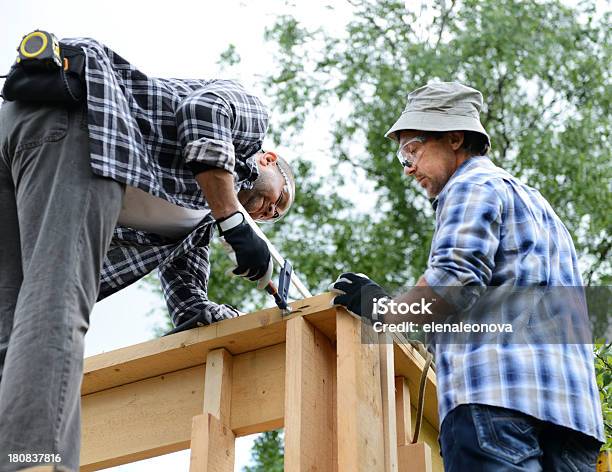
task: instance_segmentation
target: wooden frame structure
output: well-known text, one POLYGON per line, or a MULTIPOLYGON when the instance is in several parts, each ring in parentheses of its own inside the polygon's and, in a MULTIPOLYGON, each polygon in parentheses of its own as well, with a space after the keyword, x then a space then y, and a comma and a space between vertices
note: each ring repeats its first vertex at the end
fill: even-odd
POLYGON ((234 441, 235 437, 285 427, 285 470, 290 472, 311 471, 424 472, 443 470, 437 441, 438 423, 435 374, 428 373, 421 443, 409 444, 414 406, 424 359, 410 346, 397 343, 383 343, 371 329, 362 329, 361 323, 343 309, 330 306, 331 294, 324 294, 292 303, 293 312, 284 318, 278 309, 272 308, 95 356, 86 359, 82 390, 82 436, 81 471, 95 470, 191 448, 190 471, 232 472, 234 465, 234 441))

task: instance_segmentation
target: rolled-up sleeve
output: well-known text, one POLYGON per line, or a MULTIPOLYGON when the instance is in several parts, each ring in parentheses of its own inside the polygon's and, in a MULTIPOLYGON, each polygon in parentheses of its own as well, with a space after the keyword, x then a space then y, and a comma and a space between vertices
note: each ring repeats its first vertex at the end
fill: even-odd
POLYGON ((503 207, 502 199, 492 185, 457 182, 451 186, 438 207, 437 225, 432 244, 428 267, 424 275, 426 281, 439 295, 459 309, 466 309, 472 306, 491 279, 495 263, 495 256, 499 246, 503 207))
POLYGON ((183 148, 183 156, 186 166, 190 168, 194 174, 212 169, 222 169, 235 174, 240 174, 240 168, 250 156, 260 149, 267 130, 268 120, 267 110, 258 98, 248 93, 235 81, 214 81, 214 82, 184 98, 175 111, 177 126, 178 138, 183 148))

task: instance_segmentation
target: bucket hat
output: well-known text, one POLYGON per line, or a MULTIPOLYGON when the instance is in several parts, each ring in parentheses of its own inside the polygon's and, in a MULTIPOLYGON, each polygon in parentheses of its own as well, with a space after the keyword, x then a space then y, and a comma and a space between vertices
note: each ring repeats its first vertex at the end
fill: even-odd
POLYGON ((397 132, 404 130, 435 131, 473 131, 483 134, 487 139, 490 147, 490 138, 480 121, 479 115, 483 104, 483 98, 480 91, 457 82, 433 82, 415 90, 408 95, 407 105, 402 114, 384 136, 398 142, 397 132))

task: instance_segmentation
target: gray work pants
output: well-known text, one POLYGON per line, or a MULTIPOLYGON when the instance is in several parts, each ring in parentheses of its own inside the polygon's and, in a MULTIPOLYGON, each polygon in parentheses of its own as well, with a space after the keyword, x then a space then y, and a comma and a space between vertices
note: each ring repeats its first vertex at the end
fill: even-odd
POLYGON ((90 166, 89 149, 85 109, 70 109, 13 102, 4 104, 0 110, 0 471, 14 471, 45 463, 56 465, 55 470, 78 471, 80 448, 80 392, 82 376, 85 334, 89 326, 89 316, 97 297, 101 268, 121 206, 123 186, 117 182, 93 174, 90 166))

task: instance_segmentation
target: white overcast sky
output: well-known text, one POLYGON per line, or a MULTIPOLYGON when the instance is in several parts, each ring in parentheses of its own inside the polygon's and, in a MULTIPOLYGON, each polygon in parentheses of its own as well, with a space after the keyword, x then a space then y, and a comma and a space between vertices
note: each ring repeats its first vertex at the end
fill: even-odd
MULTIPOLYGON (((263 30, 272 25, 279 14, 287 11, 283 1, 271 0, 176 1, 94 0, 0 0, 2 23, 0 30, 0 75, 8 70, 15 57, 15 48, 23 35, 36 28, 52 31, 59 37, 89 36, 105 43, 145 73, 152 76, 188 78, 236 78, 267 101, 266 93, 258 85, 259 77, 273 69, 272 46, 263 41, 263 30), (243 60, 239 66, 228 71, 220 71, 216 63, 220 53, 232 42, 243 60)), ((86 342, 86 357, 154 338, 153 327, 162 323, 161 315, 146 316, 152 308, 164 306, 158 297, 137 284, 95 305, 86 342)), ((349 7, 348 2, 339 0, 295 0, 297 7, 292 10, 306 26, 324 26, 331 30, 341 31, 349 7), (336 9, 333 13, 324 6, 332 3, 336 9)), ((316 163, 325 163, 325 150, 330 142, 327 130, 330 116, 318 116, 303 137, 305 145, 299 152, 316 163)), ((185 451, 107 470, 130 472, 188 470, 189 454, 185 451)), ((236 471, 248 463, 252 437, 238 439, 236 453, 236 471)), ((421 1, 406 2, 418 12, 421 1)), ((288 142, 279 150, 295 151, 288 142)), ((609 2, 601 0, 597 4, 605 10, 609 2)), ((565 2, 575 4, 573 0, 565 2)))

